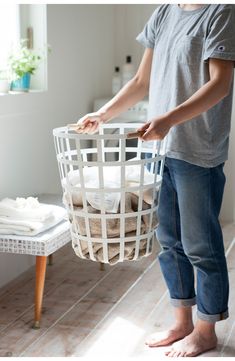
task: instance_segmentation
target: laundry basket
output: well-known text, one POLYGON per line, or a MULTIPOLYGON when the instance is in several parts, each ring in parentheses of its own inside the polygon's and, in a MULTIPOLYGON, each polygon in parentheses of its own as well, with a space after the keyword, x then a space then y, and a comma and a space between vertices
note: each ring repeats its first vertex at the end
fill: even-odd
POLYGON ((127 260, 136 260, 151 254, 157 225, 156 212, 162 178, 165 154, 164 143, 160 141, 144 142, 137 138, 130 140, 127 134, 141 127, 140 123, 120 124, 107 124, 100 126, 98 134, 79 134, 66 127, 58 128, 53 130, 62 188, 63 188, 63 200, 68 213, 73 249, 79 257, 103 263, 115 264, 127 260))

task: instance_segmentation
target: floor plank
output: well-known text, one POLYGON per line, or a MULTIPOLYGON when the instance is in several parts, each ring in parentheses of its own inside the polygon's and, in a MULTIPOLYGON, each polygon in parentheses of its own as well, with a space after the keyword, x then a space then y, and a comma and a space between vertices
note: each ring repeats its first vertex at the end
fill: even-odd
POLYGON ((229 253, 227 260, 229 276, 230 286, 229 307, 229 311, 230 317, 227 319, 216 324, 216 331, 218 339, 218 345, 216 349, 208 352, 202 356, 209 357, 218 357, 231 356, 235 356, 235 334, 234 330, 235 324, 235 301, 234 303, 235 295, 235 262, 234 264, 235 256, 235 246, 234 244, 229 253))
MULTIPOLYGON (((79 357, 96 356, 110 356, 115 348, 115 356, 163 357, 165 348, 149 349, 143 342, 149 334, 166 328, 172 322, 172 318, 167 291, 161 274, 159 264, 155 261, 157 250, 149 257, 137 262, 125 262, 114 267, 106 266, 104 271, 100 271, 98 263, 81 260, 74 254, 71 245, 67 245, 54 254, 54 265, 47 267, 41 329, 36 331, 31 328, 33 320, 34 276, 34 266, 29 270, 0 290, 0 356, 75 356, 79 357)), ((233 347, 235 343, 235 305, 233 301, 235 297, 235 268, 234 264, 235 252, 235 245, 231 246, 231 242, 235 237, 235 224, 226 224, 223 228, 225 247, 228 252, 228 265, 231 288, 230 293, 230 318, 217 324, 217 330, 219 342, 217 349, 200 356, 218 357, 223 356, 235 356, 235 351, 233 347)))
POLYGON ((7 349, 12 355, 17 356, 36 340, 55 322, 71 308, 78 299, 83 297, 95 284, 110 273, 111 268, 101 272, 95 262, 89 262, 81 260, 78 263, 75 255, 75 262, 69 261, 65 258, 63 262, 58 264, 56 262, 52 267, 48 267, 48 273, 47 275, 44 299, 42 311, 42 318, 40 331, 32 329, 33 319, 34 315, 33 304, 34 284, 31 284, 31 287, 26 294, 24 289, 20 289, 15 291, 21 301, 16 305, 21 309, 22 313, 19 318, 12 319, 11 315, 12 309, 17 306, 10 302, 4 311, 8 314, 8 325, 4 325, 5 316, 1 311, 1 322, 5 327, 0 333, 0 356, 4 356, 3 350, 7 349), (24 309, 23 301, 28 298, 32 300, 30 307, 24 309), (77 292, 72 294, 72 287, 68 293, 68 284, 73 282, 73 287, 77 288, 77 292), (53 287, 51 288, 50 282, 51 277, 53 280, 53 287), (60 290, 64 288, 65 292, 60 290), (80 273, 81 277, 77 277, 80 273))
MULTIPOLYGON (((93 336, 89 335, 85 342, 78 346, 77 351, 73 355, 80 356, 94 356, 96 355, 105 356, 109 355, 111 350, 115 348, 119 356, 147 356, 152 357, 153 353, 156 356, 164 356, 164 352, 168 347, 163 347, 156 349, 146 347, 144 342, 149 334, 166 329, 172 323, 172 314, 167 293, 164 286, 161 290, 161 298, 158 303, 156 296, 155 301, 152 305, 152 312, 149 311, 147 306, 151 299, 147 291, 141 281, 135 289, 138 295, 137 297, 129 294, 130 298, 126 297, 105 323, 93 332, 93 336), (143 305, 143 309, 150 312, 146 314, 141 318, 140 313, 134 301, 136 298, 143 305), (133 320, 130 310, 128 313, 128 300, 133 309, 137 309, 138 316, 133 320), (143 294, 147 294, 147 304, 143 303, 143 299, 140 290, 142 290, 143 294), (128 338, 129 333, 135 334, 135 338, 128 338), (127 337, 129 342, 126 342, 127 337), (114 333, 116 329, 118 332, 114 333)), ((234 232, 234 227, 229 227, 229 231, 225 238, 225 248, 228 248, 233 238, 232 229, 234 232)), ((226 330, 220 326, 225 325, 225 321, 220 323, 219 343, 223 344, 222 336, 226 330)), ((146 278, 151 288, 154 283, 151 279, 151 272, 149 271, 146 278)), ((231 277, 231 262, 235 258, 232 252, 229 258, 229 269, 231 277)), ((160 291, 161 282, 157 282, 158 287, 157 290, 160 291)), ((217 350, 214 355, 220 355, 217 350)), ((154 268, 155 276, 158 271, 154 268)), ((144 276, 142 280, 146 284, 144 276)), ((235 314, 235 310, 232 310, 232 314, 235 314)), ((231 327, 227 323, 227 328, 231 327)), ((235 252, 235 246, 232 251, 235 252)))
POLYGON ((141 338, 145 331, 146 318, 151 317, 151 313, 158 303, 161 303, 162 296, 166 291, 165 285, 160 272, 159 264, 155 261, 146 271, 138 282, 121 301, 120 303, 113 308, 112 313, 105 318, 87 338, 79 345, 77 347, 73 354, 75 356, 109 356, 115 348, 115 356, 123 356, 128 355, 133 349, 140 342, 141 338), (157 288, 153 286, 157 284, 157 288))
MULTIPOLYGON (((97 280, 101 280, 106 277, 106 274, 114 272, 116 266, 105 266, 105 271, 99 271, 99 264, 95 262, 84 261, 77 258, 73 253, 73 261, 66 259, 59 265, 55 262, 54 266, 48 268, 46 283, 47 284, 51 278, 55 284, 53 289, 48 288, 44 297, 41 329, 37 331, 31 329, 33 317, 33 306, 21 315, 15 322, 11 322, 9 326, 0 335, 0 355, 5 356, 5 349, 12 353, 12 355, 17 356, 23 352, 49 330, 71 307, 75 307, 76 302, 88 292, 92 291, 92 287, 97 284, 97 280)), ((140 261, 132 263, 133 277, 129 279, 129 285, 127 282, 126 287, 130 286, 136 276, 135 269, 138 269, 138 274, 141 274, 142 271, 151 260, 151 256, 140 261)), ((21 289, 20 294, 24 299, 25 295, 21 289)), ((31 290, 32 296, 34 291, 32 286, 31 290)), ((122 275, 121 280, 126 277, 122 275)), ((96 297, 94 293, 93 298, 96 297)))
POLYGON ((72 356, 78 345, 81 341, 91 333, 94 328, 113 307, 119 300, 130 288, 133 283, 140 277, 147 265, 151 262, 150 256, 149 259, 145 259, 141 261, 131 263, 127 262, 116 266, 115 269, 82 300, 77 304, 73 308, 70 312, 66 314, 50 329, 33 345, 26 350, 21 356, 43 356, 72 356), (67 335, 68 343, 65 343, 64 338, 65 333, 67 335), (59 340, 60 345, 58 346, 58 340, 59 340), (61 337, 64 339, 62 343, 61 337))
MULTIPOLYGON (((5 287, 1 295, 0 300, 0 309, 4 311, 1 312, 0 321, 0 333, 4 330, 13 322, 22 315, 29 309, 33 309, 34 296, 35 278, 35 267, 31 267, 25 274, 25 280, 20 276, 18 281, 19 283, 15 280, 9 284, 9 290, 5 287)), ((73 257, 73 254, 71 252, 71 247, 67 248, 67 255, 58 252, 55 256, 55 262, 54 266, 47 266, 46 280, 45 285, 45 289, 44 293, 45 295, 49 292, 51 292, 65 279, 67 274, 70 274, 72 269, 76 270, 77 266, 77 257, 73 257), (63 273, 60 272, 61 268, 63 268, 63 273)))
MULTIPOLYGON (((0 289, 0 302, 2 298, 6 296, 4 295, 9 295, 16 290, 14 289, 16 288, 20 288, 26 283, 30 281, 30 280, 34 282, 34 277, 35 267, 33 266, 28 269, 28 270, 24 272, 19 276, 14 279, 2 287, 0 289)), ((71 245, 72 244, 67 244, 59 250, 53 255, 54 260, 56 260, 56 264, 58 264, 62 262, 66 259, 70 260, 73 255, 73 251, 71 245)), ((17 255, 18 258, 21 255, 17 255)))

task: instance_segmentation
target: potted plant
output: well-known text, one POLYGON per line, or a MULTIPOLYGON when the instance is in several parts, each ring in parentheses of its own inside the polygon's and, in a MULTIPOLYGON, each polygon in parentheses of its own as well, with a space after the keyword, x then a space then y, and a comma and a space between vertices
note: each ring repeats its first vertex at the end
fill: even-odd
POLYGON ((33 75, 38 67, 41 60, 42 60, 42 56, 38 54, 31 49, 28 49, 26 45, 28 40, 21 40, 19 48, 13 52, 9 57, 8 61, 9 67, 11 74, 11 90, 18 91, 22 91, 27 92, 30 87, 30 83, 31 75, 33 75))

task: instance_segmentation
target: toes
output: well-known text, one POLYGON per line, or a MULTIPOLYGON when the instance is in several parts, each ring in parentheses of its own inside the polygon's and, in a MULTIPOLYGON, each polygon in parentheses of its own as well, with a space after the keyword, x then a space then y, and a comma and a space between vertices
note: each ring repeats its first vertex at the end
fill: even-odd
POLYGON ((169 357, 173 357, 173 356, 175 352, 175 350, 173 349, 169 349, 171 350, 165 351, 165 355, 169 357))
POLYGON ((181 351, 175 351, 173 357, 180 357, 181 355, 181 351))
MULTIPOLYGON (((165 355, 169 357, 182 357, 184 353, 184 351, 179 349, 176 349, 178 348, 173 346, 170 350, 165 351, 165 355)), ((175 342, 174 346, 176 344, 175 342)))
POLYGON ((174 357, 178 357, 182 356, 182 355, 181 351, 175 351, 174 356, 174 357))

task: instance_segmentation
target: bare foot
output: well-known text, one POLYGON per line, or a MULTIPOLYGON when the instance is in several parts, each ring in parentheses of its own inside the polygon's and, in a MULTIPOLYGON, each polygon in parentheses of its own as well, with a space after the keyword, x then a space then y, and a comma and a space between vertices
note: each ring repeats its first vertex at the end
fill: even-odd
POLYGON ((151 347, 166 346, 176 341, 181 339, 190 334, 193 330, 193 324, 194 323, 191 322, 184 324, 177 324, 172 327, 168 330, 167 331, 159 332, 153 334, 146 340, 145 344, 151 347))
POLYGON ((170 351, 165 352, 165 356, 166 355, 170 357, 193 357, 211 349, 215 348, 217 344, 217 338, 215 332, 213 332, 209 335, 210 334, 204 334, 195 328, 192 333, 187 336, 183 339, 179 341, 174 343, 170 351))

